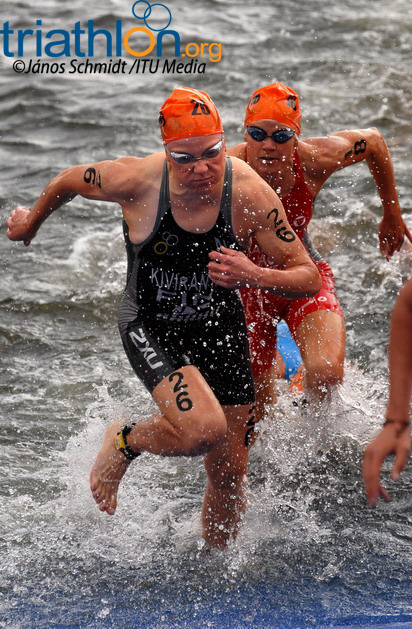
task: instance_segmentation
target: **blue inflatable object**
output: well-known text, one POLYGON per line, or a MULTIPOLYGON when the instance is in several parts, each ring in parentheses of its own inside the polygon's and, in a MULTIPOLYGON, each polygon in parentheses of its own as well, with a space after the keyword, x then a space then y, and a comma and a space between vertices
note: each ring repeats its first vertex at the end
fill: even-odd
POLYGON ((283 359, 285 364, 285 379, 290 380, 297 374, 302 364, 302 358, 299 350, 285 321, 281 320, 277 327, 277 348, 283 359))

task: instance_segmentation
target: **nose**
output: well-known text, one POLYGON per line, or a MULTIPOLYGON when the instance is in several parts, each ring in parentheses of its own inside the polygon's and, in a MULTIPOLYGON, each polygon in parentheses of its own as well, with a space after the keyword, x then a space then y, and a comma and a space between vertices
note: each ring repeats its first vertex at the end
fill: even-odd
POLYGON ((204 174, 206 173, 208 169, 208 165, 206 160, 202 159, 195 162, 193 166, 193 171, 197 174, 204 174))
POLYGON ((266 150, 272 150, 277 149, 277 143, 269 136, 265 138, 262 143, 262 147, 266 150))

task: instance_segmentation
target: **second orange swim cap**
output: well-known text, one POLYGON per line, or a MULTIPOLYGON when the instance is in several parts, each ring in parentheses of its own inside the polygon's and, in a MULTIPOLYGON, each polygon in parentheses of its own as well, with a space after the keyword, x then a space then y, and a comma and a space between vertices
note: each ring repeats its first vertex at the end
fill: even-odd
POLYGON ((293 90, 279 82, 276 82, 258 89, 253 93, 246 110, 245 126, 251 126, 255 121, 267 119, 275 121, 286 125, 296 131, 299 136, 301 129, 301 114, 298 94, 293 90))
POLYGON ((201 91, 190 88, 182 87, 174 90, 161 107, 159 119, 163 141, 166 144, 174 140, 192 137, 212 135, 218 133, 223 133, 223 125, 218 111, 215 105, 206 92, 201 91))

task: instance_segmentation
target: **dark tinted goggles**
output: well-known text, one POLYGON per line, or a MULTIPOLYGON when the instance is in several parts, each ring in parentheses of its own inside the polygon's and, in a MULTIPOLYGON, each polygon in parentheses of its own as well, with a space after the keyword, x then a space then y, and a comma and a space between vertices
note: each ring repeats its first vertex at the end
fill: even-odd
POLYGON ((166 144, 166 149, 169 154, 178 164, 182 165, 186 165, 197 161, 204 160, 209 160, 213 159, 217 157, 221 151, 223 146, 223 137, 220 141, 202 153, 201 157, 196 157, 191 154, 187 153, 175 152, 168 149, 166 144))
POLYGON ((281 129, 269 134, 261 128, 253 126, 248 126, 247 131, 251 138, 257 142, 261 142, 269 137, 276 143, 283 144, 290 140, 294 136, 296 132, 290 129, 281 129))

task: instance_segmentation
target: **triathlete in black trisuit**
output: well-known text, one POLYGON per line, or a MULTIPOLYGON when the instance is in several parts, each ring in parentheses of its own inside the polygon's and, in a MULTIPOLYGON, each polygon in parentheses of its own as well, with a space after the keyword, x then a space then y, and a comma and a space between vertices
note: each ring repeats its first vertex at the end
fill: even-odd
POLYGON ((216 224, 206 233, 199 234, 185 231, 174 220, 170 204, 167 167, 165 162, 155 225, 152 233, 140 245, 133 245, 128 235, 128 227, 124 222, 124 232, 128 256, 128 280, 119 311, 119 327, 125 349, 133 368, 150 392, 168 375, 180 367, 191 364, 200 370, 220 403, 225 405, 250 404, 255 400, 250 366, 246 324, 242 304, 238 292, 217 285, 210 279, 207 268, 210 251, 219 250, 221 246, 242 249, 232 231, 232 162, 227 158, 221 205, 216 224))
POLYGON ((236 533, 245 507, 244 486, 248 460, 248 447, 254 426, 253 393, 244 321, 236 288, 258 286, 284 296, 297 297, 314 294, 320 289, 320 277, 303 246, 290 227, 276 193, 245 163, 234 158, 230 167, 226 160, 223 127, 217 109, 206 93, 180 87, 164 102, 159 122, 166 151, 140 159, 132 157, 72 167, 56 176, 47 186, 31 210, 24 208, 15 208, 8 221, 8 238, 30 243, 43 221, 54 211, 80 194, 86 198, 117 202, 122 209, 131 261, 127 288, 120 307, 119 324, 129 358, 160 409, 148 418, 136 417, 136 424, 125 426, 123 421, 114 422, 108 429, 91 473, 91 490, 100 510, 110 514, 115 513, 119 484, 132 459, 145 451, 164 456, 203 455, 208 479, 202 513, 203 534, 207 543, 223 548, 236 533), (237 242, 246 249, 250 236, 254 236, 262 250, 273 259, 277 269, 261 269, 233 245, 237 242))

